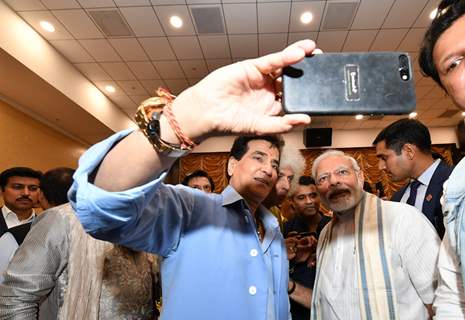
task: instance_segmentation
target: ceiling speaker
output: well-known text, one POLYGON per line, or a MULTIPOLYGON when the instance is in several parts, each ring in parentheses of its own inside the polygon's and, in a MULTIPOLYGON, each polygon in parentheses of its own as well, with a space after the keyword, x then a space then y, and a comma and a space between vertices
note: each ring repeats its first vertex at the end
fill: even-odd
POLYGON ((304 139, 304 143, 305 147, 309 148, 312 147, 324 147, 331 146, 332 142, 332 128, 308 128, 303 131, 304 139))
POLYGON ((190 7, 191 13, 198 33, 202 35, 205 34, 224 34, 225 30, 223 22, 223 18, 222 11, 220 6, 201 6, 197 7, 193 6, 194 7, 190 7))

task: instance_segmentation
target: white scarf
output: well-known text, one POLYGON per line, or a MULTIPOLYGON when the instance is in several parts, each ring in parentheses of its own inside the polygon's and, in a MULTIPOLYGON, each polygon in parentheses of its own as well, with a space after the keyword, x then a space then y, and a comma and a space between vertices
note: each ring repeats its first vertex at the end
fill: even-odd
MULTIPOLYGON (((365 192, 355 211, 355 235, 356 269, 358 273, 359 296, 361 318, 365 320, 398 320, 396 292, 393 285, 391 259, 389 251, 391 240, 389 230, 383 222, 385 218, 385 209, 380 198, 365 192)), ((319 283, 320 273, 325 271, 325 265, 329 262, 325 254, 328 243, 331 239, 332 229, 337 220, 336 216, 328 225, 328 229, 323 239, 319 239, 321 246, 317 260, 317 270, 312 300, 312 320, 322 319, 319 303, 319 283)))

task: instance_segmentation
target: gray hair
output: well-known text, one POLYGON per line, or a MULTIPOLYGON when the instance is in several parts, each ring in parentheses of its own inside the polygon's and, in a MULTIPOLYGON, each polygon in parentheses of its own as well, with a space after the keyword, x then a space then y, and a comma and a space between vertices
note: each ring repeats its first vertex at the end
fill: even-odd
POLYGON ((360 167, 355 159, 351 156, 347 154, 342 151, 332 149, 334 150, 330 150, 326 151, 316 158, 313 163, 312 168, 312 175, 316 182, 317 178, 316 176, 317 170, 317 169, 321 161, 327 158, 332 157, 341 157, 346 159, 350 161, 352 165, 354 170, 358 172, 360 171, 360 167))
POLYGON ((296 182, 300 176, 302 176, 305 169, 306 164, 305 159, 300 151, 295 147, 285 144, 281 151, 280 164, 280 168, 290 167, 294 174, 294 178, 291 183, 290 192, 296 188, 297 184, 296 182))

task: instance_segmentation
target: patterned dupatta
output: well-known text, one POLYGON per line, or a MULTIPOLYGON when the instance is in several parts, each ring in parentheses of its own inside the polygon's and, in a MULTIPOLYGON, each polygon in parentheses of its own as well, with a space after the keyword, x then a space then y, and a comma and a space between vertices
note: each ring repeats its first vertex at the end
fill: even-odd
MULTIPOLYGON (((390 235, 388 226, 384 225, 385 217, 385 209, 380 198, 365 192, 360 203, 356 206, 355 217, 355 249, 358 278, 358 283, 360 295, 359 299, 361 319, 368 320, 398 320, 395 289, 393 285, 391 259, 388 248, 390 248, 390 235)), ((312 320, 323 319, 319 305, 319 284, 320 274, 328 262, 325 253, 327 247, 331 239, 333 225, 338 222, 335 215, 333 220, 329 223, 324 238, 320 238, 321 246, 317 259, 317 270, 312 300, 312 320)))

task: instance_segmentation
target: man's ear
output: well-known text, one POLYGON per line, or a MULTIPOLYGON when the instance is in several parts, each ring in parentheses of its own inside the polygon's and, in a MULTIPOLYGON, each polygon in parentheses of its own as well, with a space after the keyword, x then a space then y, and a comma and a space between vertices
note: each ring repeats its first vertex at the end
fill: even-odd
POLYGON ((230 157, 228 161, 227 170, 228 175, 231 177, 233 174, 235 168, 237 164, 238 160, 233 157, 230 157))
POLYGON ((406 156, 409 160, 413 160, 415 156, 417 149, 415 145, 408 143, 406 143, 402 148, 402 152, 404 152, 406 156))
POLYGON ((357 173, 356 172, 357 176, 359 183, 363 190, 363 186, 365 181, 364 174, 362 170, 359 170, 357 173))

